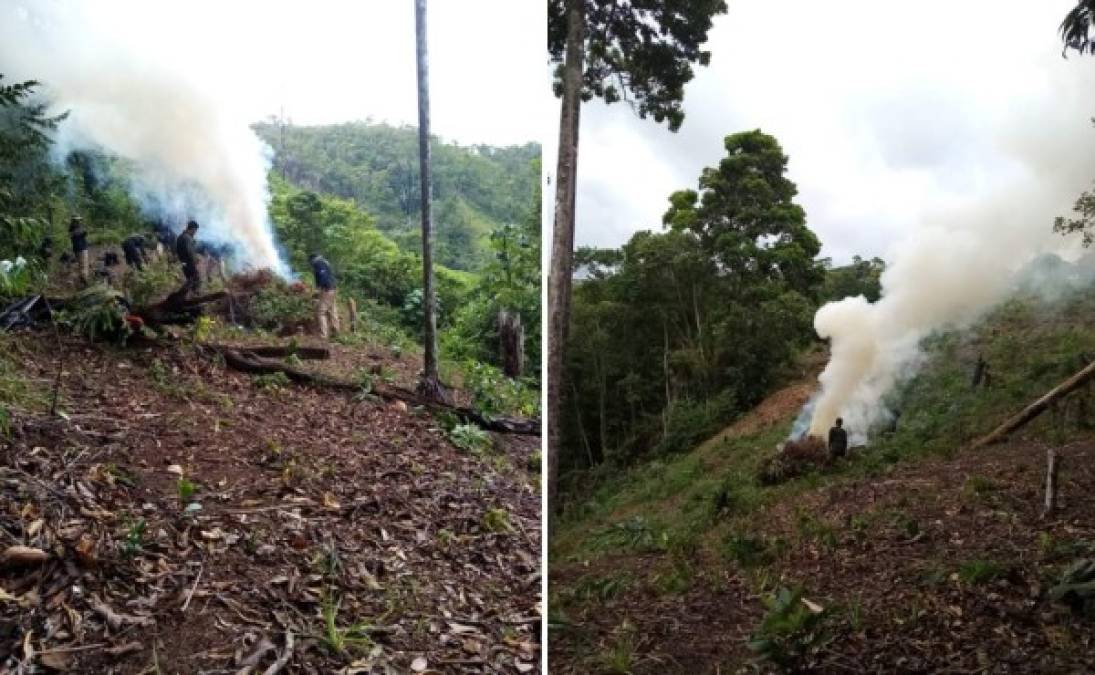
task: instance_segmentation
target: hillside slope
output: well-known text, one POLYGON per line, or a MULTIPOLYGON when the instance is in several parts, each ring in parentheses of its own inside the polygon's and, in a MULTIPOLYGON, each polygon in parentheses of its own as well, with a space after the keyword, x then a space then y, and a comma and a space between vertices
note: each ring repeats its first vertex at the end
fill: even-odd
MULTIPOLYGON (((411 126, 395 127, 380 123, 358 122, 323 126, 283 126, 267 123, 253 125, 257 134, 275 149, 274 170, 296 186, 353 200, 377 219, 377 226, 407 250, 415 251, 420 248, 419 222, 420 198, 417 130, 411 126)), ((487 241, 491 232, 503 225, 520 222, 528 217, 530 205, 538 203, 541 147, 536 143, 502 148, 483 145, 463 146, 434 139, 432 144, 434 209, 437 261, 458 270, 477 270, 488 260, 487 241)))
POLYGON ((972 330, 929 339, 925 367, 890 401, 902 410, 897 432, 878 439, 847 461, 770 486, 758 480, 763 465, 784 438, 811 389, 809 376, 772 395, 758 409, 695 450, 620 473, 563 517, 551 540, 551 672, 699 673, 768 671, 875 672, 1078 672, 1092 669, 1092 623, 1051 599, 1049 591, 1075 560, 1095 555, 1095 524, 1092 520, 1095 444, 1091 415, 1080 406, 1084 393, 1027 428, 1009 443, 975 452, 961 450, 969 441, 1073 371, 1084 353, 1095 354, 1095 326, 1090 298, 1079 296, 1051 307, 1016 301, 1001 308, 972 330), (1049 520, 1040 517, 1045 450, 1052 444, 1063 453, 1062 506, 1049 520), (993 387, 972 390, 968 373, 979 352, 993 365, 993 387))
MULTIPOLYGON (((497 438, 495 449, 476 455, 455 448, 433 417, 405 406, 291 385, 276 378, 244 376, 192 351, 187 341, 121 349, 45 332, 0 336, 0 385, 11 412, 0 447, 0 525, 4 544, 37 547, 49 556, 44 563, 28 566, 0 564, 0 670, 138 673, 236 672, 250 663, 250 672, 336 672, 407 672, 414 664, 442 672, 530 672, 539 659, 539 478, 527 470, 539 439, 497 438), (60 357, 60 418, 48 414, 48 398, 60 357)), ((334 354, 323 370, 346 373, 364 364, 398 381, 414 377, 415 365, 382 345, 332 346, 334 354)))

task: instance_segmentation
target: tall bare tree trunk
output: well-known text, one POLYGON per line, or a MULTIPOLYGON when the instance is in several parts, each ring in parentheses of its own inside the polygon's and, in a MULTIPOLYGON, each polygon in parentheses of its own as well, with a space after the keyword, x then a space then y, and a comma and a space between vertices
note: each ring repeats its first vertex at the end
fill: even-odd
POLYGON ((565 349, 569 324, 573 255, 580 102, 583 70, 583 48, 585 28, 584 0, 567 0, 568 33, 565 57, 558 155, 552 253, 548 292, 549 320, 547 416, 549 428, 548 437, 548 496, 549 514, 558 510, 557 491, 559 457, 562 437, 561 418, 565 349))
POLYGON ((428 72, 426 17, 426 0, 415 0, 416 40, 419 127, 421 202, 422 258, 423 269, 424 363, 422 376, 418 385, 419 393, 426 398, 439 401, 444 399, 438 375, 434 279, 432 265, 432 220, 431 197, 432 193, 428 72))

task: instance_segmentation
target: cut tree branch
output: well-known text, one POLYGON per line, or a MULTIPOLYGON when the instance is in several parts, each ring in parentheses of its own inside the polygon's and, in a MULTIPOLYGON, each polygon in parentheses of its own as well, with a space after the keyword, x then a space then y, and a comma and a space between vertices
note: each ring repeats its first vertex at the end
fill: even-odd
MULTIPOLYGON (((421 406, 435 411, 452 413, 466 422, 472 422, 487 430, 503 433, 540 436, 540 420, 503 417, 487 417, 472 409, 433 401, 404 388, 374 383, 370 392, 385 400, 398 400, 414 406, 421 406)), ((361 384, 305 371, 281 362, 262 358, 248 352, 247 348, 225 348, 202 344, 203 348, 221 355, 229 367, 239 371, 254 374, 267 374, 282 373, 292 381, 301 384, 350 392, 359 392, 362 388, 361 384)))
POLYGON ((1011 434, 1038 416, 1058 400, 1089 382, 1095 375, 1095 360, 1063 382, 1043 396, 1006 421, 993 431, 974 442, 970 448, 977 448, 1003 441, 1011 434))

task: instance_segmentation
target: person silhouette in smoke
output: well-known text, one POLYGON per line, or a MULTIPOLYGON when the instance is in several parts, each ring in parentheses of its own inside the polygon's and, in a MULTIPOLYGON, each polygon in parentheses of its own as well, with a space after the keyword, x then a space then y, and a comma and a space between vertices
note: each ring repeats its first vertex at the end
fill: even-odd
POLYGON ((175 252, 182 266, 185 279, 183 286, 170 297, 175 301, 180 301, 186 298, 192 293, 196 293, 200 290, 201 280, 198 265, 197 246, 195 240, 195 236, 199 226, 194 220, 189 220, 185 231, 176 238, 175 252))
POLYGON ((829 436, 828 441, 830 456, 835 459, 836 458, 844 457, 847 451, 847 434, 843 427, 843 419, 838 417, 835 421, 835 425, 829 431, 829 436))

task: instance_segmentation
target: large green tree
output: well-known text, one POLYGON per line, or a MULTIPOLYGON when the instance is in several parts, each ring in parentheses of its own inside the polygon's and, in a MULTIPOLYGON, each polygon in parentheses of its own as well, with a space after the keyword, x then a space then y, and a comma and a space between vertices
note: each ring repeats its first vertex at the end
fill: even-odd
POLYGON ((549 273, 548 442, 548 502, 553 504, 556 493, 561 432, 554 421, 560 419, 565 391, 563 380, 570 315, 580 103, 597 97, 609 103, 626 100, 641 117, 652 116, 657 122, 666 122, 671 130, 677 130, 685 118, 682 106, 685 84, 693 78, 692 63, 707 64, 711 54, 702 49, 714 16, 726 12, 725 0, 548 0, 548 49, 551 60, 558 65, 555 92, 561 99, 561 107, 551 265, 549 273))
POLYGON ((566 375, 568 402, 560 416, 562 474, 572 489, 586 468, 605 462, 620 466, 642 455, 685 451, 766 395, 801 347, 813 340, 811 326, 824 278, 824 266, 816 258, 821 245, 806 225, 804 210, 794 201, 796 187, 786 176, 786 157, 775 139, 756 130, 725 138, 726 157, 717 166, 702 170, 697 189, 674 192, 664 219, 665 233, 639 232, 619 251, 581 250, 576 258, 585 274, 574 290, 573 336, 567 348, 566 375))

